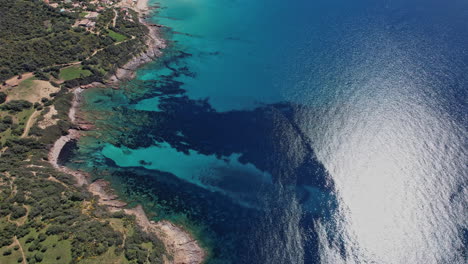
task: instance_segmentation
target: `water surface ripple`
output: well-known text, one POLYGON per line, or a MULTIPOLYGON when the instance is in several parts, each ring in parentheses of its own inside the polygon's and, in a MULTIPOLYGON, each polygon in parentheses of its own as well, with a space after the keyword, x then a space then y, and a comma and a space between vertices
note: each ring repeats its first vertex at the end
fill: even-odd
POLYGON ((468 2, 455 0, 357 1, 331 0, 327 1, 167 0, 159 0, 162 9, 151 19, 168 27, 165 35, 171 43, 164 57, 139 71, 137 79, 122 86, 121 90, 93 89, 85 92, 83 109, 88 119, 96 123, 97 130, 80 139, 69 164, 110 180, 119 193, 131 201, 142 202, 155 219, 167 218, 188 226, 211 251, 210 263, 256 263, 260 264, 339 263, 467 263, 468 223, 467 175, 468 147, 467 141, 468 33, 468 2))

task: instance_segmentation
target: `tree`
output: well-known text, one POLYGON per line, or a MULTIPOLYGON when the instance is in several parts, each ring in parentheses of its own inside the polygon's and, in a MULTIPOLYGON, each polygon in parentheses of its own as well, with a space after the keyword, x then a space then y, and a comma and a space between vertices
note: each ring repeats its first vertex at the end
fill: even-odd
POLYGON ((12 123, 13 125, 13 118, 10 116, 5 116, 2 121, 2 123, 11 125, 12 123))
POLYGON ((41 262, 42 261, 44 257, 43 253, 39 252, 35 254, 34 257, 37 262, 41 262))
POLYGON ((12 210, 11 216, 14 220, 15 219, 25 216, 27 211, 23 206, 19 206, 13 205, 11 210, 12 210))
POLYGON ((6 100, 7 96, 4 92, 0 92, 0 104, 4 103, 6 100))
POLYGON ((43 233, 40 233, 38 236, 39 241, 41 242, 47 239, 47 235, 43 233))

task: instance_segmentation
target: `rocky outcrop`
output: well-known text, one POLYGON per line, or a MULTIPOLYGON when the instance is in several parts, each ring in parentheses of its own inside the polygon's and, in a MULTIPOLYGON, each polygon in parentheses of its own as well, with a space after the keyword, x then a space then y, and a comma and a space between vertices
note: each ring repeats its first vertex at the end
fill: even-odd
POLYGON ((165 41, 160 38, 158 27, 147 23, 140 17, 140 22, 145 25, 146 25, 149 31, 146 42, 146 47, 147 47, 145 51, 137 55, 124 65, 116 70, 115 74, 108 78, 107 83, 111 85, 117 85, 119 82, 129 80, 134 78, 136 74, 136 70, 143 65, 153 61, 158 57, 162 55, 162 51, 160 51, 166 47, 165 41))
POLYGON ((125 209, 126 214, 134 215, 139 226, 146 232, 156 235, 164 244, 167 251, 174 258, 171 260, 165 260, 165 264, 202 264, 206 256, 205 251, 200 247, 198 243, 190 234, 180 227, 166 220, 156 222, 152 221, 149 221, 142 207, 140 205, 131 209, 125 209))

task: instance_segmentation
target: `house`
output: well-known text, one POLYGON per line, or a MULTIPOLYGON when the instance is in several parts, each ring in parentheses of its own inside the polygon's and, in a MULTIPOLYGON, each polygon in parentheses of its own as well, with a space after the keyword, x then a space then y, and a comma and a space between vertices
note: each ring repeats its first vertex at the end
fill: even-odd
POLYGON ((92 22, 88 19, 83 19, 78 22, 78 26, 87 27, 87 24, 88 26, 89 22, 92 22))
POLYGON ((78 26, 85 27, 90 29, 95 27, 96 24, 97 23, 88 19, 83 19, 79 21, 78 22, 78 26))

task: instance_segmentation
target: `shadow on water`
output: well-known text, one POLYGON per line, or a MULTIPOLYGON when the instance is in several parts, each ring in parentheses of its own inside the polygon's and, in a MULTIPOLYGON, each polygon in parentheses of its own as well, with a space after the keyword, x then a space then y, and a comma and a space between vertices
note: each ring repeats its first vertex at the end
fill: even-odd
MULTIPOLYGON (((90 90, 84 106, 84 111, 93 112, 93 106, 98 113, 94 116, 97 129, 90 143, 82 138, 77 145, 70 145, 63 157, 63 162, 70 161, 70 165, 93 172, 95 176, 109 179, 118 192, 127 200, 141 203, 158 219, 170 219, 190 226, 212 251, 211 263, 319 263, 318 238, 314 231, 316 220, 329 217, 335 206, 333 190, 334 186, 323 165, 317 160, 310 140, 296 123, 297 114, 307 107, 298 104, 286 102, 260 105, 253 109, 218 112, 209 104, 209 100, 195 100, 188 98, 179 77, 197 77, 183 61, 193 54, 178 51, 173 48, 158 63, 159 70, 165 71, 150 80, 134 80, 125 85, 121 91, 90 90), (170 150, 176 161, 186 160, 195 171, 182 171, 191 176, 183 178, 179 173, 186 164, 180 164, 181 170, 159 170, 157 161, 165 158, 158 152, 163 146, 170 150), (153 111, 137 110, 142 100, 156 98, 153 111), (111 157, 104 155, 103 150, 111 148, 111 157), (94 159, 86 163, 72 163, 76 161, 89 160, 90 155, 94 159), (137 152, 146 158, 136 157, 137 152), (123 165, 118 159, 128 162, 123 165)), ((218 56, 214 53, 208 56, 218 56)))
MULTIPOLYGON (((182 214, 185 222, 194 224, 201 237, 213 251, 211 263, 247 263, 318 263, 318 246, 317 237, 313 230, 315 220, 329 216, 334 207, 333 186, 323 165, 317 161, 309 139, 303 135, 301 129, 294 123, 295 113, 304 106, 287 103, 265 105, 252 110, 240 110, 224 112, 216 112, 206 100, 192 100, 186 97, 180 83, 169 78, 156 82, 148 81, 144 84, 152 86, 150 90, 153 97, 157 93, 159 100, 158 111, 147 111, 135 110, 131 106, 142 100, 134 100, 126 106, 112 106, 113 114, 105 118, 106 130, 114 130, 111 142, 122 154, 125 160, 137 159, 131 155, 144 150, 147 158, 135 160, 131 165, 122 165, 110 158, 102 157, 91 165, 98 176, 103 170, 111 175, 106 177, 111 180, 124 198, 142 203, 159 218, 178 219, 182 214), (172 172, 157 170, 158 153, 146 150, 166 144, 182 157, 194 159, 198 156, 211 157, 228 165, 212 167, 212 163, 196 164, 202 173, 192 175, 202 184, 193 184, 192 179, 187 180, 172 172), (265 180, 249 170, 238 169, 251 164, 256 170, 268 174, 270 180, 265 180), (234 166, 231 158, 234 154, 239 165, 234 166), (210 171, 209 175, 204 175, 203 171, 210 171), (126 131, 120 131, 123 125, 126 131)), ((103 142, 93 147, 99 152, 107 143, 103 142)))

